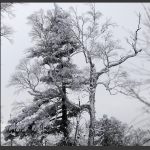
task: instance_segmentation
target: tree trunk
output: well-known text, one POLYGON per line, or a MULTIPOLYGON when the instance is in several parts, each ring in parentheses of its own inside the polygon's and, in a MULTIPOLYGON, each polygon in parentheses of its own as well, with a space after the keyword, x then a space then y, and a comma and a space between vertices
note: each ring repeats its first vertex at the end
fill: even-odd
POLYGON ((94 144, 95 128, 95 98, 96 84, 96 80, 97 82, 96 78, 95 74, 96 76, 95 66, 93 64, 89 67, 91 67, 90 76, 90 91, 89 95, 90 107, 90 120, 89 131, 88 146, 93 146, 94 144))
MULTIPOLYGON (((67 114, 66 99, 66 87, 64 83, 62 83, 62 89, 63 93, 62 102, 62 122, 63 132, 65 144, 64 146, 67 145, 68 139, 69 139, 68 134, 69 136, 68 129, 68 125, 67 120, 68 122, 67 114)), ((63 69, 63 64, 62 67, 63 69)))
MULTIPOLYGON (((68 121, 67 117, 67 113, 66 100, 65 96, 63 96, 62 101, 62 120, 63 132, 65 140, 65 145, 67 145, 67 142, 69 138, 68 137, 68 126, 67 119, 68 121)), ((64 95, 66 94, 66 88, 64 85, 62 88, 64 95)))
MULTIPOLYGON (((81 114, 80 112, 78 117, 77 115, 77 121, 75 133, 74 144, 75 147, 76 145, 76 139, 78 132, 79 123, 81 115, 81 114)), ((80 106, 80 99, 79 101, 79 108, 80 106)))
POLYGON ((94 141, 95 129, 95 105, 94 107, 95 103, 95 93, 89 93, 91 94, 90 97, 90 109, 91 107, 90 112, 90 120, 89 131, 88 146, 93 146, 94 145, 94 141))
POLYGON ((40 144, 39 142, 40 146, 45 146, 43 144, 43 140, 45 137, 46 136, 42 136, 40 140, 40 144))
POLYGON ((13 139, 11 139, 11 146, 13 146, 13 139))

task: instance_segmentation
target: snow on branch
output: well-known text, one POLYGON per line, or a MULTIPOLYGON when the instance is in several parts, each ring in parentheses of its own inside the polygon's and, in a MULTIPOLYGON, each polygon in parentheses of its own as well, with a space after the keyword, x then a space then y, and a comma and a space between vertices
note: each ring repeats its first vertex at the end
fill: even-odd
POLYGON ((131 44, 128 42, 131 46, 134 51, 134 53, 132 54, 128 54, 123 57, 119 60, 115 62, 111 63, 110 61, 109 64, 110 65, 108 65, 99 72, 97 72, 97 75, 98 77, 104 73, 108 72, 109 68, 111 68, 119 65, 126 61, 128 59, 135 56, 140 52, 143 50, 141 49, 138 50, 136 46, 137 44, 138 31, 141 29, 140 26, 141 14, 139 14, 139 21, 137 30, 135 32, 135 36, 133 38, 133 43, 131 44))

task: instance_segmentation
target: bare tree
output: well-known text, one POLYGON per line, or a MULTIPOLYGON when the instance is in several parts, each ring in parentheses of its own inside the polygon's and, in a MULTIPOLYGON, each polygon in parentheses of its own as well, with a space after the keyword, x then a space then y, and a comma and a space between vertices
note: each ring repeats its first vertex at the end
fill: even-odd
MULTIPOLYGON (((7 13, 8 17, 10 17, 14 18, 15 16, 15 14, 13 12, 14 5, 18 3, 10 2, 8 3, 1 3, 1 8, 0 6, 1 14, 1 27, 0 36, 5 38, 11 43, 13 43, 13 39, 11 38, 14 32, 15 32, 13 28, 14 27, 12 27, 9 25, 4 23, 2 18, 4 18, 4 17, 7 13)), ((20 3, 18 4, 22 4, 24 3, 20 3)))
MULTIPOLYGON (((150 102, 149 98, 150 90, 150 71, 149 67, 150 57, 150 8, 143 5, 143 7, 145 11, 145 16, 142 20, 142 24, 144 28, 143 35, 141 38, 139 38, 138 44, 143 50, 141 54, 140 54, 138 58, 142 61, 141 63, 141 67, 140 65, 132 64, 135 67, 133 68, 127 68, 127 72, 132 72, 133 75, 136 75, 137 78, 136 79, 131 76, 130 78, 125 81, 122 93, 131 98, 133 98, 140 101, 141 102, 145 105, 142 109, 143 112, 146 113, 150 114, 150 102)), ((148 118, 144 120, 146 121, 149 120, 149 116, 148 118)), ((143 119, 142 121, 144 121, 143 119)))
POLYGON ((14 32, 13 28, 11 26, 4 24, 2 24, 1 27, 1 36, 7 38, 5 39, 9 40, 10 43, 13 43, 13 39, 11 39, 11 37, 14 32))
POLYGON ((89 4, 90 9, 87 13, 80 16, 77 15, 77 11, 73 8, 71 8, 71 10, 74 15, 74 20, 73 24, 75 29, 74 30, 74 35, 80 44, 81 45, 83 54, 84 54, 86 63, 88 63, 90 68, 90 73, 89 86, 87 90, 89 94, 90 111, 90 119, 89 136, 88 145, 90 146, 94 145, 94 138, 95 130, 94 132, 95 122, 95 98, 96 88, 98 85, 102 85, 106 87, 106 91, 107 90, 111 93, 110 91, 116 87, 117 85, 110 87, 110 81, 114 79, 117 76, 121 76, 124 74, 121 72, 113 71, 113 73, 111 69, 112 69, 117 66, 118 66, 124 62, 128 59, 136 56, 142 50, 137 48, 137 39, 140 28, 141 15, 139 13, 139 20, 137 28, 133 37, 132 38, 132 43, 128 41, 128 42, 133 50, 134 51, 129 51, 125 53, 121 53, 121 49, 122 49, 118 42, 118 41, 113 39, 113 35, 110 29, 116 25, 114 22, 113 24, 109 18, 105 23, 100 26, 99 24, 99 20, 101 16, 101 13, 95 9, 95 4, 89 4), (99 81, 100 77, 104 74, 108 76, 108 81, 99 81), (97 67, 98 71, 96 69, 95 60, 98 59, 102 64, 103 62, 103 67, 101 64, 97 67), (102 69, 100 69, 100 66, 102 66, 102 69))
POLYGON ((1 7, 2 17, 4 12, 8 14, 8 16, 15 17, 15 13, 14 15, 12 8, 13 9, 15 3, 13 2, 11 2, 7 3, 1 3, 1 7))
POLYGON ((40 65, 40 61, 39 61, 36 59, 33 64, 29 61, 31 60, 27 58, 23 58, 20 62, 18 66, 16 68, 16 72, 13 74, 12 74, 8 84, 7 87, 14 86, 16 86, 16 89, 15 94, 19 94, 19 92, 29 89, 34 92, 39 92, 38 89, 40 85, 40 79, 45 70, 40 65))

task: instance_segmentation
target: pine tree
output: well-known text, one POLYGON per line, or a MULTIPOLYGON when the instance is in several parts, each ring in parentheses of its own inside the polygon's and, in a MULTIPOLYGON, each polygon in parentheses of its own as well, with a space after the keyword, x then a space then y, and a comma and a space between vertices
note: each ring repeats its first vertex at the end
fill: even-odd
POLYGON ((57 145, 69 145, 69 125, 70 121, 69 118, 78 115, 79 110, 83 109, 87 107, 86 104, 80 107, 69 100, 67 94, 67 89, 73 90, 77 90, 81 88, 86 82, 86 78, 81 76, 82 72, 78 70, 72 62, 71 58, 71 54, 77 52, 80 48, 76 40, 74 39, 71 28, 71 20, 69 14, 64 11, 55 3, 55 9, 53 13, 49 11, 45 17, 42 10, 31 15, 28 19, 33 28, 30 34, 37 41, 35 47, 29 49, 30 54, 30 58, 38 57, 42 57, 43 61, 40 66, 49 66, 48 70, 47 75, 41 77, 40 81, 48 87, 46 91, 40 91, 33 89, 29 93, 34 96, 34 103, 30 106, 27 107, 22 110, 22 114, 9 120, 10 125, 6 126, 4 132, 5 140, 9 140, 9 133, 16 134, 13 136, 23 138, 28 137, 29 145, 42 145, 42 141, 50 134, 56 134, 63 133, 63 138, 57 145), (35 31, 38 31, 38 35, 37 35, 35 31))

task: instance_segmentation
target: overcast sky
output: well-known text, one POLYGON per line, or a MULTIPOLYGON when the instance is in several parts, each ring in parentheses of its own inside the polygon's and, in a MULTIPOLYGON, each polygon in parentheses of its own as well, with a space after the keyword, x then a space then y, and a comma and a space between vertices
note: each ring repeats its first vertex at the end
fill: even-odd
MULTIPOLYGON (((27 17, 35 11, 37 11, 41 8, 45 10, 49 9, 53 9, 54 7, 53 3, 30 3, 26 5, 19 5, 17 4, 14 8, 14 12, 16 17, 12 19, 6 16, 2 21, 12 26, 16 32, 13 34, 14 43, 13 45, 9 43, 9 41, 3 38, 1 40, 1 101, 2 109, 1 109, 3 117, 3 122, 6 123, 9 118, 11 111, 11 105, 13 101, 25 100, 31 97, 25 92, 18 95, 13 94, 15 90, 13 87, 9 88, 5 88, 11 75, 14 71, 15 67, 24 56, 25 56, 24 51, 31 46, 33 46, 31 39, 28 34, 31 28, 27 23, 27 17)), ((122 121, 131 125, 137 123, 131 121, 138 116, 141 112, 139 109, 144 105, 136 100, 126 98, 124 95, 119 94, 114 96, 110 96, 103 86, 99 86, 97 89, 96 98, 96 119, 101 118, 106 113, 109 117, 113 116, 122 121)), ((137 30, 138 18, 134 12, 140 12, 144 17, 145 11, 144 13, 143 7, 141 3, 96 3, 96 9, 100 11, 103 14, 102 19, 103 21, 107 18, 112 18, 112 21, 117 23, 118 27, 113 30, 114 34, 116 38, 121 40, 124 47, 128 49, 129 47, 124 38, 130 36, 125 29, 133 31, 137 30)), ((86 11, 88 7, 80 3, 57 3, 62 9, 67 10, 71 6, 75 7, 78 6, 78 10, 79 14, 86 11)), ((131 62, 137 64, 141 64, 141 59, 134 58, 125 62, 124 66, 129 67, 131 62)), ((75 56, 74 61, 80 66, 84 64, 83 60, 81 56, 75 56)), ((139 120, 148 117, 145 115, 143 115, 139 120)), ((150 6, 150 3, 145 3, 144 6, 150 6)), ((136 124, 136 127, 142 125, 140 124, 136 124)), ((83 100, 82 103, 86 103, 83 100)))

